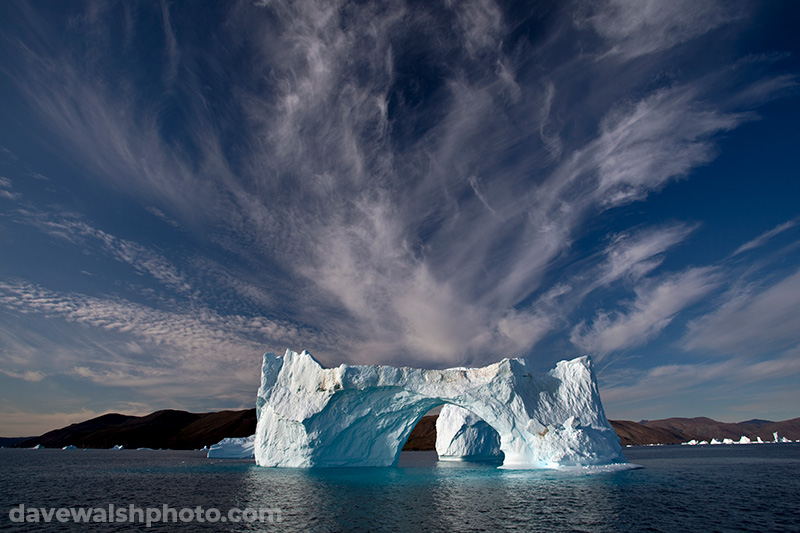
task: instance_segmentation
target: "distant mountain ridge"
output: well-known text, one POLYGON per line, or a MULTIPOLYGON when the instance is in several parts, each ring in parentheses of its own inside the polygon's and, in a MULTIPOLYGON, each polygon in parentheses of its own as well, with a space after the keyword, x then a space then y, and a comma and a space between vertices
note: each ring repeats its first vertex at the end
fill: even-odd
MULTIPOLYGON (((201 413, 172 410, 161 410, 145 416, 108 414, 46 433, 38 437, 22 439, 4 439, 6 445, 28 448, 38 445, 49 448, 59 448, 70 445, 80 448, 109 448, 119 445, 129 448, 197 449, 214 444, 227 437, 246 437, 255 433, 256 421, 255 409, 201 413)), ((755 441, 759 437, 766 441, 773 441, 773 432, 792 440, 800 440, 800 418, 777 422, 755 419, 737 423, 726 423, 703 417, 640 421, 610 420, 611 425, 619 436, 622 445, 678 444, 692 440, 730 439, 737 440, 744 435, 755 441)), ((404 450, 435 450, 437 415, 423 417, 412 432, 404 446, 404 450)))
POLYGON ((18 442, 15 447, 25 448, 40 445, 47 448, 59 448, 70 445, 80 448, 110 448, 119 444, 127 448, 197 449, 207 445, 214 444, 227 437, 244 437, 254 434, 256 422, 255 409, 239 411, 224 411, 208 413, 193 413, 175 410, 164 410, 155 412, 145 416, 136 416, 117 414, 108 414, 46 433, 43 435, 18 442))

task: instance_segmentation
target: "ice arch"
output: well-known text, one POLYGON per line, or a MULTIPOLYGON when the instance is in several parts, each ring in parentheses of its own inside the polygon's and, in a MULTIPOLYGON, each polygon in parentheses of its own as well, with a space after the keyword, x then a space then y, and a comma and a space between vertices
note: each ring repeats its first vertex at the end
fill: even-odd
POLYGON ((522 468, 544 468, 562 465, 624 463, 618 439, 604 414, 590 360, 586 357, 560 362, 547 374, 534 376, 526 359, 506 359, 483 368, 456 368, 436 370, 375 365, 341 366, 325 369, 307 352, 298 353, 288 350, 282 358, 270 353, 264 355, 261 385, 257 397, 258 422, 255 439, 255 456, 257 465, 276 467, 388 466, 396 464, 402 447, 418 420, 429 410, 439 405, 450 404, 467 409, 482 419, 500 434, 500 448, 504 455, 503 467, 522 468))
POLYGON ((470 460, 474 461, 493 460, 500 460, 504 457, 500 447, 500 435, 487 423, 466 409, 449 404, 442 407, 436 422, 436 441, 435 448, 440 460, 470 460))

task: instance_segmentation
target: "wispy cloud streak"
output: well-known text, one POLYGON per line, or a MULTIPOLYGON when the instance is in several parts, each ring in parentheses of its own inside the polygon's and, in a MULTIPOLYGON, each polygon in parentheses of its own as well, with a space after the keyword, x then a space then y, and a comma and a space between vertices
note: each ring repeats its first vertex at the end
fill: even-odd
POLYGON ((782 233, 798 225, 798 217, 778 225, 753 239, 743 244, 734 251, 733 255, 735 256, 760 247, 764 245, 773 238, 782 233))
POLYGON ((707 294, 719 284, 718 275, 711 268, 695 268, 657 281, 653 281, 636 289, 636 297, 624 311, 600 312, 596 315, 591 323, 582 322, 572 330, 570 340, 577 346, 590 353, 596 354, 599 358, 611 352, 639 346, 656 336, 667 327, 678 313, 707 294))

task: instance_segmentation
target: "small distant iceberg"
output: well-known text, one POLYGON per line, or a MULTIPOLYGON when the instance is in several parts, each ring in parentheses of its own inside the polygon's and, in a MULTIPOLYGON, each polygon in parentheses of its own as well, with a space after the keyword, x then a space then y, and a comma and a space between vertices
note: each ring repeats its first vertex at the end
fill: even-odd
POLYGON ((136 451, 153 451, 153 449, 151 448, 145 447, 141 447, 136 449, 138 450, 136 451))
POLYGON ((777 431, 773 433, 773 442, 776 443, 789 443, 793 442, 792 440, 785 437, 780 437, 777 431))
POLYGON ((207 457, 219 459, 251 459, 255 457, 254 449, 255 445, 255 434, 248 437, 242 437, 226 438, 206 449, 208 450, 207 457))
POLYGON ((40 445, 42 444, 37 444, 37 445, 31 448, 32 449, 44 449, 44 446, 40 445))
POLYGON ((109 449, 112 450, 123 450, 124 448, 124 446, 122 445, 116 445, 109 449))
POLYGON ((62 450, 76 450, 77 448, 76 446, 72 445, 67 445, 62 448, 62 450))
MULTIPOLYGON (((730 438, 723 438, 721 441, 715 438, 711 440, 710 444, 718 444, 731 445, 735 444, 739 445, 748 444, 765 444, 761 437, 756 437, 755 442, 747 436, 743 435, 736 441, 730 438)), ((790 443, 794 441, 785 437, 781 437, 777 432, 773 432, 773 441, 768 441, 771 443, 790 443)), ((709 441, 698 441, 695 439, 681 443, 683 445, 692 446, 709 444, 709 441)))

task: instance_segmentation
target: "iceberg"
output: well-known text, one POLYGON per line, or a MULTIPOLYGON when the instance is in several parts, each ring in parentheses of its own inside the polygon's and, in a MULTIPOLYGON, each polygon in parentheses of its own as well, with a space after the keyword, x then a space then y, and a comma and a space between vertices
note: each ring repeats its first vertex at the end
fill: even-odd
POLYGON ((76 446, 72 445, 67 445, 63 447, 62 446, 62 450, 76 450, 77 448, 76 446))
POLYGON ((230 459, 249 459, 254 458, 254 453, 255 435, 247 437, 226 438, 208 448, 207 458, 230 459))
MULTIPOLYGON (((261 467, 391 466, 397 464, 401 449, 415 425, 427 411, 441 405, 453 405, 467 410, 497 433, 504 468, 547 468, 625 463, 618 437, 608 422, 601 403, 591 360, 586 356, 559 363, 546 374, 534 375, 531 362, 523 358, 508 359, 480 368, 455 368, 435 370, 377 365, 343 365, 325 369, 307 352, 297 353, 288 349, 282 358, 271 353, 264 354, 261 381, 256 403, 258 420, 254 443, 255 461, 261 467)), ((493 449, 495 442, 475 438, 471 442, 480 442, 493 449)), ((454 450, 458 453, 467 449, 457 443, 454 450)))

